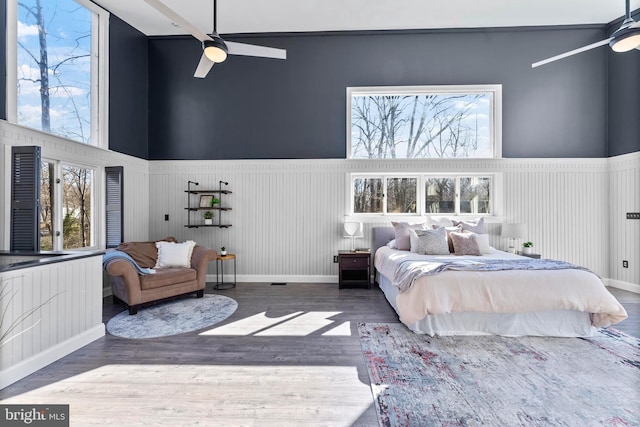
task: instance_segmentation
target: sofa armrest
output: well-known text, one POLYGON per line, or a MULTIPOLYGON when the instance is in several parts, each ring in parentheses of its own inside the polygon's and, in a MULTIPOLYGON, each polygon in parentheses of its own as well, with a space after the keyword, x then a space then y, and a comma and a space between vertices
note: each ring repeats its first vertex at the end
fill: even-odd
POLYGON ((118 297, 131 305, 139 304, 141 301, 141 288, 139 276, 133 265, 128 261, 121 259, 112 259, 106 265, 106 271, 112 277, 114 284, 118 291, 118 297), (123 291, 126 295, 120 295, 123 291))
POLYGON ((198 289, 204 289, 206 285, 206 275, 208 270, 208 266, 209 262, 215 260, 217 256, 217 250, 209 249, 203 246, 196 245, 192 253, 191 262, 191 267, 196 269, 197 273, 198 289))

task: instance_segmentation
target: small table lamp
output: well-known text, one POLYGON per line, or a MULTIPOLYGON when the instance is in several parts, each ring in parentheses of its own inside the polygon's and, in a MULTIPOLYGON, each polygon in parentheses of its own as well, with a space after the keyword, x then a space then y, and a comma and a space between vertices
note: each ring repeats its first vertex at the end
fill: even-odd
POLYGON ((344 222, 344 229, 345 235, 343 236, 351 239, 351 251, 355 253, 355 249, 354 242, 355 238, 362 238, 362 222, 344 222))
POLYGON ((520 223, 507 223, 502 225, 501 236, 511 239, 509 244, 508 251, 510 253, 516 253, 516 239, 522 239, 526 238, 527 228, 526 224, 520 223))

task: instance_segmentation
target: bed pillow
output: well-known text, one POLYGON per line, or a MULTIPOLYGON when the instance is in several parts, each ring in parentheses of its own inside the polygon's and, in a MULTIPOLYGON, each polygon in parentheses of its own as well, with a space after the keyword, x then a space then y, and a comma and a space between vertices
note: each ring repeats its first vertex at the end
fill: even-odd
POLYGON ((475 234, 475 239, 481 253, 482 254, 489 254, 494 252, 494 249, 490 246, 489 239, 489 234, 481 234, 475 233, 468 231, 464 231, 465 234, 475 234))
POLYGON ((454 249, 452 239, 451 241, 450 233, 455 232, 462 232, 462 227, 460 226, 444 227, 440 227, 436 225, 432 225, 432 228, 435 229, 440 228, 444 228, 446 232, 449 249, 449 253, 454 253, 454 249))
POLYGON ((450 254, 447 239, 446 230, 442 227, 429 230, 410 230, 411 251, 421 254, 430 255, 446 255, 450 254))
POLYGON ((432 228, 443 227, 450 227, 454 226, 454 225, 451 219, 445 217, 435 216, 430 216, 429 218, 430 224, 434 227, 432 228))
POLYGON ((484 218, 480 218, 474 221, 459 221, 453 220, 453 224, 456 226, 461 226, 463 230, 469 231, 480 234, 487 234, 484 225, 484 218))
POLYGON ((386 246, 390 247, 392 249, 397 249, 396 240, 394 239, 389 242, 388 242, 386 246))
POLYGON ((158 250, 158 258, 155 267, 156 268, 187 267, 191 267, 191 256, 195 245, 195 241, 187 241, 183 243, 177 243, 160 241, 155 243, 158 250))
POLYGON ((410 240, 409 229, 415 229, 413 230, 423 229, 423 223, 412 223, 412 224, 405 222, 391 222, 395 230, 395 235, 396 245, 398 250, 402 250, 409 251, 411 246, 410 245, 410 240))
POLYGON ((476 234, 472 233, 466 233, 452 232, 450 235, 453 242, 454 249, 456 255, 471 255, 480 256, 481 253, 476 240, 476 234))

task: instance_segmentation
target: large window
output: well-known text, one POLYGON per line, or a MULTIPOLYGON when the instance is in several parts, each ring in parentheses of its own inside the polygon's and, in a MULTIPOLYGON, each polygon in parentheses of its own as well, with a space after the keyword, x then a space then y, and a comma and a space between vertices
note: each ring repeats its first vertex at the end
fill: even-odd
POLYGON ((87 0, 7 0, 8 20, 8 58, 13 62, 8 67, 7 83, 9 120, 15 123, 72 140, 98 146, 106 146, 106 81, 107 71, 106 56, 100 51, 106 48, 108 14, 87 0))
POLYGON ((348 148, 349 158, 360 159, 455 158, 501 158, 501 85, 482 85, 478 86, 432 86, 347 88, 348 148))
POLYGON ((440 214, 457 215, 473 214, 478 215, 494 215, 495 191, 497 178, 496 174, 476 175, 469 174, 451 175, 419 175, 377 174, 365 175, 353 174, 351 180, 352 214, 403 215, 436 215, 440 214))

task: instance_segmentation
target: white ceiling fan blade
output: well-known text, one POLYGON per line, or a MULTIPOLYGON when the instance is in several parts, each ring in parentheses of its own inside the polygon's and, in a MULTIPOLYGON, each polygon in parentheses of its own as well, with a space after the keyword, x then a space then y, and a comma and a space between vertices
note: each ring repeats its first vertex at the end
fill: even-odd
POLYGON ((207 58, 207 57, 203 52, 193 77, 200 78, 205 78, 215 63, 207 58))
POLYGON ((208 40, 213 40, 210 36, 205 33, 201 31, 186 20, 159 0, 145 0, 148 4, 165 16, 171 21, 190 33, 197 39, 201 41, 208 40))
POLYGON ((228 54, 270 58, 279 59, 286 59, 286 50, 282 49, 268 47, 234 42, 226 41, 225 42, 228 48, 228 54))
POLYGON ((612 38, 610 38, 573 50, 551 57, 534 63, 533 63, 531 68, 535 68, 539 66, 543 65, 580 53, 602 46, 608 44, 612 38))

